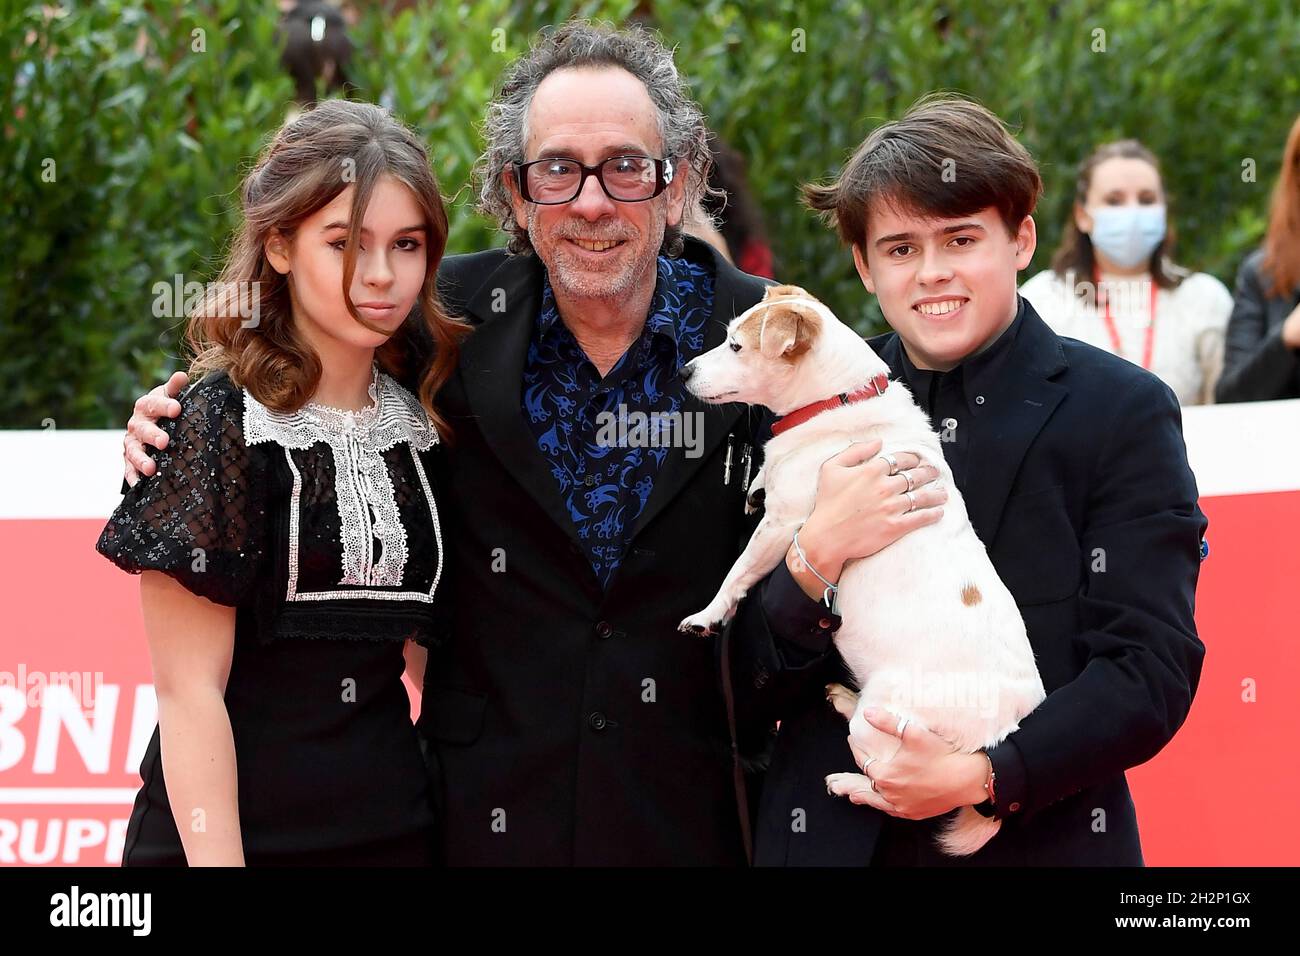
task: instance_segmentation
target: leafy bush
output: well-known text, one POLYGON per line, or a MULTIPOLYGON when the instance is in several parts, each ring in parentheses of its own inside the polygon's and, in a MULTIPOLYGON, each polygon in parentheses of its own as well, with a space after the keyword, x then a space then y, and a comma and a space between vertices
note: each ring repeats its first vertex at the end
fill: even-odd
MULTIPOLYGON (((481 145, 477 125, 500 73, 539 27, 579 14, 622 22, 635 15, 662 30, 717 131, 744 153, 784 280, 807 286, 864 331, 880 327, 879 313, 858 282, 849 255, 797 201, 797 184, 830 174, 877 122, 896 116, 924 92, 941 87, 973 94, 1009 121, 1042 164, 1047 191, 1038 214, 1040 249, 1030 273, 1045 266, 1071 204, 1075 165, 1097 142, 1136 135, 1162 156, 1182 262, 1227 281, 1263 232, 1269 194, 1300 90, 1300 34, 1286 28, 1292 6, 1285 0, 1219 0, 1215 4, 1159 0, 1066 0, 996 4, 827 0, 814 4, 665 0, 542 3, 513 0, 455 3, 424 0, 398 13, 367 4, 351 34, 358 49, 350 72, 360 97, 389 105, 428 140, 444 192, 453 199, 451 252, 468 251, 501 242, 492 225, 476 216, 467 176, 481 145)), ((239 177, 286 113, 292 90, 277 61, 274 5, 263 0, 208 0, 180 5, 100 0, 55 16, 43 5, 6 4, 0 19, 0 114, 4 185, 0 198, 0 241, 8 256, 0 272, 0 423, 28 429, 51 417, 59 427, 119 427, 135 394, 177 366, 178 316, 155 316, 155 284, 210 279, 233 227, 239 177)))

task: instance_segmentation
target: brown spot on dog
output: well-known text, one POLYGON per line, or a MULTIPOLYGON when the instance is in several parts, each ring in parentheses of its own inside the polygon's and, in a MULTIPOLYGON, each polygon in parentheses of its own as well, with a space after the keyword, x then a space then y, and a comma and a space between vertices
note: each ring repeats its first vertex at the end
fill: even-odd
POLYGON ((968 607, 976 605, 982 600, 982 596, 977 586, 973 584, 967 584, 962 590, 961 595, 963 604, 968 607))
POLYGON ((821 330, 822 318, 812 304, 791 298, 774 301, 771 305, 761 304, 737 328, 735 334, 745 348, 757 348, 765 357, 792 359, 808 350, 821 330))
POLYGON ((760 338, 763 321, 763 315, 766 310, 761 308, 755 308, 750 315, 740 321, 732 333, 735 339, 747 350, 755 350, 759 348, 760 338))

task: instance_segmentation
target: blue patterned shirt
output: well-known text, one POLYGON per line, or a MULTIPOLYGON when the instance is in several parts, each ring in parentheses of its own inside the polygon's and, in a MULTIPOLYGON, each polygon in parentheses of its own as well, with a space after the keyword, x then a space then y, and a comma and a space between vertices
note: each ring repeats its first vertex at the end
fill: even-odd
POLYGON ((544 280, 542 305, 531 337, 523 379, 523 412, 556 481, 583 548, 602 586, 606 588, 624 556, 632 527, 648 501, 658 473, 668 453, 668 431, 637 431, 618 422, 635 424, 637 420, 668 421, 653 414, 680 412, 687 392, 677 370, 702 351, 706 324, 712 314, 715 276, 710 268, 687 260, 658 257, 657 280, 644 330, 603 379, 560 317, 548 276, 544 280))

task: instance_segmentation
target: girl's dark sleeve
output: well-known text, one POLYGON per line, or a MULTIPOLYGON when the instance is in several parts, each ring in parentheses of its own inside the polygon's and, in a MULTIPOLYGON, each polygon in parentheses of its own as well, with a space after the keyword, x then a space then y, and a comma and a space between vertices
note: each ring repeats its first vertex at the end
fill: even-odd
POLYGON ((151 570, 165 572, 195 594, 222 605, 237 606, 250 602, 266 554, 266 476, 259 460, 243 442, 243 396, 223 374, 200 380, 182 396, 180 417, 159 423, 168 436, 167 448, 155 452, 156 472, 129 489, 103 530, 96 547, 101 554, 130 574, 151 570))

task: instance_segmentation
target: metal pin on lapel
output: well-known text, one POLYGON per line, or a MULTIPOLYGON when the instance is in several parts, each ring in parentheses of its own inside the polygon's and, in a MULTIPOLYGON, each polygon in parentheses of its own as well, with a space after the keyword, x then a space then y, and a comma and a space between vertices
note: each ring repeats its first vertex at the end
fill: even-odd
POLYGON ((743 470, 742 485, 742 490, 747 496, 750 483, 752 458, 751 460, 751 446, 747 443, 742 444, 742 466, 743 470))
POLYGON ((724 462, 724 486, 728 486, 730 482, 734 445, 734 435, 729 434, 727 438, 727 447, 724 462))

